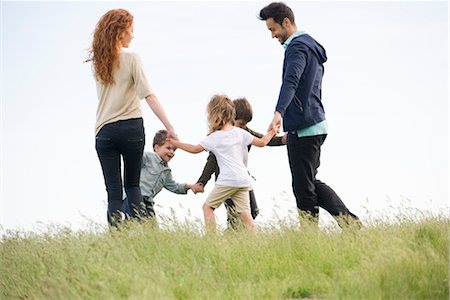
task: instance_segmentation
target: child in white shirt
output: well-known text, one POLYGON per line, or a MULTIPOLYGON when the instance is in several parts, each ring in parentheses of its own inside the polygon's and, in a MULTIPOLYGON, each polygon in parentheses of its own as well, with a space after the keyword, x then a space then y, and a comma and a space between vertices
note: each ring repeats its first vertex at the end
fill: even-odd
POLYGON ((220 170, 215 186, 203 205, 203 210, 205 222, 208 230, 215 231, 216 225, 214 210, 220 206, 226 199, 231 198, 235 201, 236 211, 240 216, 247 229, 251 231, 255 231, 255 225, 251 216, 250 210, 249 199, 250 178, 244 162, 244 157, 247 152, 247 146, 251 144, 260 147, 266 146, 276 132, 272 129, 262 138, 255 137, 243 129, 234 126, 235 113, 234 104, 226 95, 214 95, 208 104, 207 109, 207 116, 209 128, 209 135, 202 140, 198 145, 188 144, 172 139, 168 139, 174 146, 190 153, 199 153, 203 151, 212 151, 216 157, 220 170))

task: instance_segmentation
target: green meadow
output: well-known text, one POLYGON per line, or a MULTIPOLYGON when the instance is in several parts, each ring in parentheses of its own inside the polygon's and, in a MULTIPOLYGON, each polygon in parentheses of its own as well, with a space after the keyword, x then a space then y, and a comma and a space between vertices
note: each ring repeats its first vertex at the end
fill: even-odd
POLYGON ((52 227, 40 233, 8 231, 0 238, 0 299, 449 299, 449 217, 432 216, 418 220, 412 220, 406 217, 395 222, 375 222, 359 230, 337 230, 317 229, 313 226, 293 226, 280 223, 276 226, 260 228, 255 236, 244 231, 222 231, 215 235, 203 234, 200 222, 180 225, 174 221, 169 225, 157 227, 148 222, 140 223, 131 222, 118 229, 72 231, 67 228, 52 227))

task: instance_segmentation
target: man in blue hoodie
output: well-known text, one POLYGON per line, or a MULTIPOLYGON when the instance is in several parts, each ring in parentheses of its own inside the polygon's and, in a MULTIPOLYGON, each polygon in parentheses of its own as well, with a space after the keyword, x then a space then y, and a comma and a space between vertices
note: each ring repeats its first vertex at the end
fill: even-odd
POLYGON ((327 60, 325 49, 309 35, 297 29, 293 12, 286 4, 279 2, 273 2, 260 11, 259 19, 264 20, 273 38, 277 38, 285 49, 285 56, 283 66, 283 79, 273 119, 269 127, 276 129, 283 119, 283 130, 287 132, 287 149, 292 178, 293 191, 296 198, 297 206, 300 211, 314 222, 318 222, 319 207, 325 208, 336 220, 341 227, 347 224, 361 224, 357 216, 351 213, 333 189, 324 183, 316 179, 317 170, 320 164, 320 149, 327 135, 327 123, 321 97, 322 79, 324 71, 323 63, 327 60))

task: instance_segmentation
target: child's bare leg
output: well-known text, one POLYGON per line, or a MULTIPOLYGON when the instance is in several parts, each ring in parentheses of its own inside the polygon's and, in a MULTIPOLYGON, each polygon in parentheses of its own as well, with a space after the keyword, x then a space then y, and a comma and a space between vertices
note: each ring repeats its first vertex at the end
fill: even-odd
POLYGON ((212 208, 208 205, 205 203, 204 202, 202 209, 203 207, 204 218, 207 231, 208 232, 215 233, 216 231, 216 222, 214 212, 214 208, 212 208))
POLYGON ((246 229, 248 229, 250 232, 255 233, 256 231, 256 226, 250 213, 251 212, 243 212, 239 214, 242 220, 245 225, 246 229))

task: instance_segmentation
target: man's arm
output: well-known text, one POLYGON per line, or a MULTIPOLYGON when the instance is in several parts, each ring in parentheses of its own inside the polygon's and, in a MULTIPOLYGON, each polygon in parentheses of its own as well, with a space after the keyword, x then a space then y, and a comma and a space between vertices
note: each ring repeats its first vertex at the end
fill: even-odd
MULTIPOLYGON (((280 127, 282 118, 287 108, 293 99, 301 77, 306 66, 307 59, 307 55, 301 44, 297 44, 293 43, 295 44, 290 45, 286 51, 285 62, 285 68, 283 74, 283 82, 281 87, 280 92, 275 111, 274 116, 269 126, 269 129, 273 129, 275 130, 277 126, 280 127)), ((280 131, 276 131, 277 133, 280 131)))
POLYGON ((276 107, 276 112, 280 112, 282 118, 286 110, 289 105, 294 98, 301 77, 303 73, 307 63, 307 56, 306 49, 303 49, 302 44, 294 43, 286 50, 285 63, 285 69, 283 75, 283 80, 279 96, 276 107))

